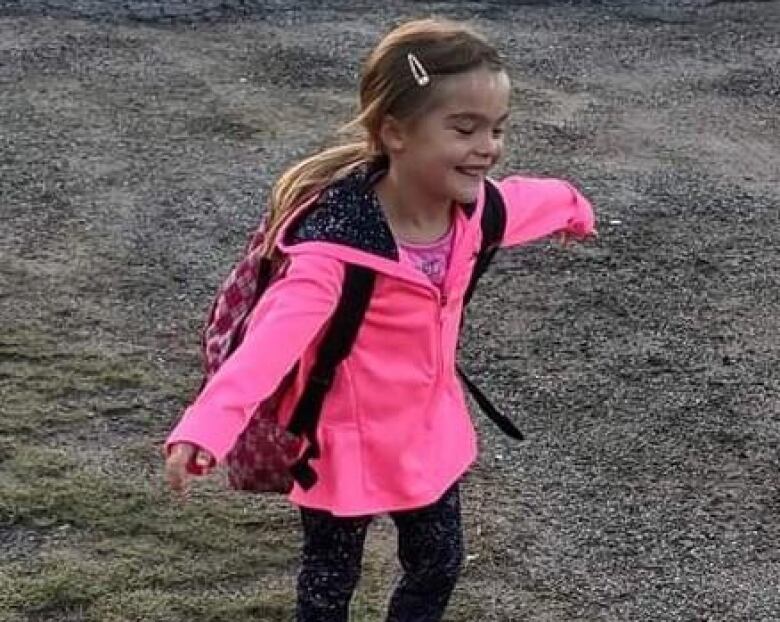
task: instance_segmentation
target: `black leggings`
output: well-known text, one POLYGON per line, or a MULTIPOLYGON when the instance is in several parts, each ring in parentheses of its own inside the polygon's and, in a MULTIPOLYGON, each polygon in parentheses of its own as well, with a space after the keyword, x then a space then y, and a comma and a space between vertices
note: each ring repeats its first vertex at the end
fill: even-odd
MULTIPOLYGON (((387 622, 436 622, 440 621, 458 577, 463 558, 463 541, 458 486, 454 485, 437 503, 418 509, 390 514, 398 530, 398 556, 404 573, 391 598, 387 622)), ((372 517, 336 517, 327 512, 301 508, 304 538, 302 565, 298 580, 296 622, 348 622, 349 603, 359 578, 365 536, 372 517)))

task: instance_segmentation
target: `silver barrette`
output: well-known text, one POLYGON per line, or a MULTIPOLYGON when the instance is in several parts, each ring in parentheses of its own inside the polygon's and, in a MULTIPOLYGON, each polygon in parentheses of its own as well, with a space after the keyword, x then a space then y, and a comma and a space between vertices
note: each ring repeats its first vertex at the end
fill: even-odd
POLYGON ((422 64, 416 56, 412 53, 408 53, 407 58, 410 68, 412 74, 419 86, 427 86, 430 82, 430 77, 422 64))

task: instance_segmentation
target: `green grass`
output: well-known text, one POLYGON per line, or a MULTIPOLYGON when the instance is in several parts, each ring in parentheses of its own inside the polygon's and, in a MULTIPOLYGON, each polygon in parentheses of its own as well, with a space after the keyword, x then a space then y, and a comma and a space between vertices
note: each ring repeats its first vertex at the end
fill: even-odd
POLYGON ((160 415, 139 407, 138 403, 164 399, 179 400, 191 390, 187 379, 162 378, 161 370, 142 351, 99 351, 92 347, 64 344, 33 327, 12 327, 0 336, 0 401, 4 405, 0 422, 0 434, 9 438, 47 439, 58 433, 72 433, 96 418, 121 417, 124 424, 150 428, 159 422, 160 415))
POLYGON ((187 620, 196 616, 201 620, 287 619, 298 552, 297 515, 281 498, 249 498, 223 491, 218 481, 197 487, 186 505, 170 495, 163 485, 158 444, 165 432, 167 419, 153 406, 163 402, 183 402, 191 389, 187 379, 173 381, 139 352, 96 351, 61 342, 29 326, 7 331, 0 338, 0 504, 0 534, 34 534, 36 544, 0 564, 0 620, 187 620), (110 447, 100 446, 105 437, 111 441, 110 447))
MULTIPOLYGON (((34 537, 0 565, 0 622, 77 620, 91 622, 198 620, 202 621, 291 620, 300 540, 297 512, 282 497, 242 495, 225 490, 221 481, 198 482, 187 504, 173 497, 163 486, 159 446, 171 418, 158 405, 183 404, 192 391, 191 378, 158 368, 140 352, 97 351, 62 342, 28 326, 0 335, 0 536, 34 537)), ((396 573, 394 532, 385 525, 369 533, 362 583, 352 603, 353 622, 381 621, 396 573)), ((455 598, 448 621, 470 622, 481 616, 482 608, 468 601, 468 590, 455 598)))
POLYGON ((53 539, 34 558, 3 565, 0 611, 54 619, 76 610, 84 620, 183 619, 195 614, 209 620, 243 619, 239 612, 262 611, 264 616, 284 610, 289 586, 280 585, 280 577, 290 577, 297 553, 294 512, 278 503, 269 504, 262 516, 253 513, 243 498, 214 490, 195 493, 187 505, 175 500, 156 482, 97 474, 80 465, 72 451, 20 446, 6 454, 0 488, 0 523, 11 528, 25 527, 53 539), (266 583, 274 587, 247 594, 240 591, 266 583), (67 528, 65 539, 54 537, 67 528))

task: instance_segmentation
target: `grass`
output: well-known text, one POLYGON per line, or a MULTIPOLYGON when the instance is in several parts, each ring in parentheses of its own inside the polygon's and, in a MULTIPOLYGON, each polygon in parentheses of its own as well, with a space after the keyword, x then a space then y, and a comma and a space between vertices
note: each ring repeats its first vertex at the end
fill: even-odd
MULTIPOLYGON (((3 476, 0 482, 0 523, 11 529, 22 528, 39 533, 44 543, 34 555, 0 566, 0 619, 113 621, 128 620, 186 620, 194 617, 205 620, 288 620, 292 609, 294 578, 299 539, 296 513, 281 499, 246 497, 223 492, 213 483, 197 490, 188 504, 177 503, 157 482, 90 472, 76 456, 78 449, 54 449, 22 445, 11 449, 3 463, 3 476)), ((380 620, 395 572, 392 534, 381 528, 374 531, 368 548, 362 585, 354 600, 352 620, 380 620)), ((470 613, 452 620, 474 620, 470 613)), ((136 445, 128 454, 141 452, 136 445)))
POLYGON ((184 619, 194 614, 209 620, 246 619, 240 612, 262 611, 262 619, 281 619, 290 586, 281 585, 279 577, 290 577, 297 552, 294 530, 288 528, 295 515, 279 503, 265 509, 261 522, 241 498, 214 490, 197 492, 188 504, 177 503, 155 482, 91 472, 73 455, 77 450, 43 448, 21 444, 6 455, 0 489, 0 522, 9 529, 22 528, 38 532, 45 543, 33 558, 7 564, 1 570, 0 612, 22 614, 32 619, 65 619, 76 610, 83 620, 159 620, 184 619), (248 595, 240 588, 266 584, 272 587, 248 595))
MULTIPOLYGON (((269 622, 291 619, 300 539, 297 512, 280 497, 238 495, 224 490, 221 481, 200 482, 187 504, 173 498, 163 486, 158 445, 169 424, 160 416, 160 404, 182 404, 191 389, 188 380, 160 370, 140 352, 103 352, 62 342, 29 325, 0 335, 0 397, 4 403, 0 424, 0 534, 6 542, 23 535, 31 544, 9 549, 11 555, 0 564, 0 622, 77 620, 91 622, 200 620, 209 621, 263 620, 269 622)), ((394 531, 386 520, 378 522, 369 535, 362 582, 352 606, 352 621, 381 620, 396 572, 394 531)), ((467 606, 468 612, 449 619, 463 621, 475 619, 475 609, 467 606)))
POLYGON ((64 344, 32 326, 16 328, 12 327, 0 337, 0 398, 3 404, 3 416, 0 420, 0 431, 10 438, 49 439, 58 433, 68 434, 97 417, 121 416, 124 425, 136 424, 143 428, 153 425, 154 421, 135 421, 151 413, 133 407, 139 400, 147 402, 151 399, 178 399, 184 390, 184 383, 179 381, 168 387, 160 383, 160 370, 139 351, 102 352, 94 347, 64 344))
POLYGON ((62 343, 29 326, 6 331, 0 339, 0 397, 3 401, 0 434, 0 533, 13 543, 15 534, 32 534, 33 545, 12 553, 0 566, 0 620, 184 620, 196 616, 203 620, 284 619, 288 612, 297 552, 296 514, 281 499, 249 498, 224 492, 216 481, 198 488, 187 505, 173 499, 163 487, 157 443, 167 425, 155 405, 173 400, 180 403, 189 390, 184 381, 171 381, 139 352, 104 352, 62 343))
MULTIPOLYGON (((136 469, 129 477, 96 471, 79 457, 78 447, 49 448, 20 443, 12 447, 4 444, 3 475, 0 479, 0 522, 4 529, 22 529, 39 534, 42 544, 30 555, 0 566, 0 620, 170 621, 175 620, 290 620, 299 538, 296 512, 279 498, 241 496, 221 491, 216 481, 195 489, 187 505, 173 500, 157 478, 139 477, 136 469)), ((395 573, 393 531, 378 526, 370 536, 361 587, 353 602, 353 621, 380 620, 395 573)), ((120 452, 119 462, 136 458, 141 465, 154 459, 139 441, 120 452)), ((466 610, 449 620, 474 620, 477 605, 455 604, 454 611, 466 610)))

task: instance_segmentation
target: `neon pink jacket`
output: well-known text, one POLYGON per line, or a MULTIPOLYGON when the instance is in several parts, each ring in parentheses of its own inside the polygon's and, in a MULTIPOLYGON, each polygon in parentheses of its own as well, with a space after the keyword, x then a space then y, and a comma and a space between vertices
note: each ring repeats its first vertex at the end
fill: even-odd
MULTIPOLYGON (((454 365, 463 300, 481 238, 479 221, 485 197, 457 210, 450 266, 441 291, 422 274, 398 260, 398 250, 373 192, 365 179, 349 179, 325 191, 281 236, 280 247, 292 258, 287 275, 268 290, 252 314, 245 339, 184 414, 165 444, 185 441, 200 446, 222 461, 247 423, 256 406, 271 395, 288 371, 300 360, 298 379, 279 409, 282 421, 288 420, 312 363, 318 340, 338 300, 346 262, 364 264, 378 272, 373 296, 351 354, 337 370, 334 384, 325 400, 318 429, 321 457, 311 462, 319 481, 307 491, 295 485, 290 495, 291 502, 345 516, 366 515, 414 508, 432 503, 469 468, 476 456, 476 436, 454 365)), ((582 237, 594 231, 594 216, 589 202, 566 181, 513 177, 496 182, 507 207, 507 226, 502 246, 518 245, 563 230, 582 237)))

